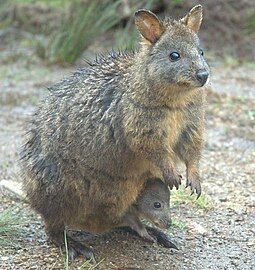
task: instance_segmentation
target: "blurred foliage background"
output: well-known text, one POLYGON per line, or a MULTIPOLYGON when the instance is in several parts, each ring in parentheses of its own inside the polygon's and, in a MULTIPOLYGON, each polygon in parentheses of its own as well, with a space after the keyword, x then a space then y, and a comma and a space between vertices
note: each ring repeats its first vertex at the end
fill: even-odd
POLYGON ((228 0, 209 0, 205 1, 185 0, 143 0, 139 1, 131 0, 0 0, 0 49, 12 39, 22 39, 23 43, 29 44, 36 55, 45 60, 46 63, 73 64, 81 57, 86 49, 90 49, 94 51, 112 49, 131 49, 137 47, 137 40, 139 36, 134 26, 133 19, 134 12, 140 8, 147 8, 161 16, 169 15, 175 18, 181 18, 193 6, 198 3, 204 5, 204 20, 201 33, 202 45, 216 56, 227 57, 231 56, 239 61, 255 59, 255 0, 242 0, 238 1, 228 0))

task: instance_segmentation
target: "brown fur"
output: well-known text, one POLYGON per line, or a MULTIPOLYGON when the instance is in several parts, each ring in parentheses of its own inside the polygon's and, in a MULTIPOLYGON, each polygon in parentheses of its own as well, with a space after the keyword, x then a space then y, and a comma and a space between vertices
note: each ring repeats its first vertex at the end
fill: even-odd
POLYGON ((122 218, 120 222, 117 226, 127 226, 131 228, 139 234, 143 238, 150 241, 155 242, 155 238, 152 237, 148 232, 146 228, 141 221, 141 219, 145 219, 149 221, 156 226, 164 229, 168 229, 171 223, 170 212, 170 207, 169 203, 170 199, 170 192, 168 187, 159 179, 150 179, 146 181, 144 188, 139 195, 136 201, 129 209, 122 218), (155 208, 155 203, 160 203, 160 208, 155 208))
POLYGON ((89 68, 79 70, 71 77, 51 87, 49 96, 41 105, 28 127, 28 136, 22 151, 22 164, 25 175, 24 188, 32 207, 44 217, 48 234, 58 242, 62 241, 64 226, 92 232, 100 232, 109 230, 119 224, 123 216, 136 200, 148 178, 162 178, 171 188, 180 184, 179 174, 175 170, 177 161, 183 161, 187 167, 188 184, 200 194, 200 181, 198 167, 203 140, 204 110, 204 90, 196 79, 196 71, 202 69, 208 70, 208 66, 200 54, 197 34, 187 26, 192 18, 192 27, 200 23, 190 14, 185 21, 166 20, 162 21, 147 11, 137 11, 136 16, 136 23, 143 36, 140 51, 129 54, 113 54, 91 63, 89 68), (180 61, 171 62, 168 55, 173 51, 179 51, 182 57, 180 61), (149 27, 152 19, 154 27, 149 27), (149 35, 146 31, 152 31, 149 35), (143 26, 139 27, 140 22, 143 26))

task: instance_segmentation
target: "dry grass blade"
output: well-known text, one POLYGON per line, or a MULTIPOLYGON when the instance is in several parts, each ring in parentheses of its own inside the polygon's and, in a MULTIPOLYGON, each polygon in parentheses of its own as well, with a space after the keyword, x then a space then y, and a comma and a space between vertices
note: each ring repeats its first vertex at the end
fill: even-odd
MULTIPOLYGON (((77 270, 81 270, 85 269, 92 270, 97 268, 97 266, 98 266, 105 260, 103 259, 101 260, 97 263, 95 264, 91 264, 91 260, 88 260, 84 262, 81 266, 77 268, 77 270)), ((67 231, 65 228, 64 234, 65 250, 65 255, 66 253, 65 260, 65 270, 68 270, 69 268, 69 263, 68 248, 67 235, 67 231)))

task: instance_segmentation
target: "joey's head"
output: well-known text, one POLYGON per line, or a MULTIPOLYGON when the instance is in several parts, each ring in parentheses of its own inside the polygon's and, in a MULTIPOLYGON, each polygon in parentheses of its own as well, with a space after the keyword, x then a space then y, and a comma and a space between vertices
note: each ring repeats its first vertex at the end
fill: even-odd
POLYGON ((161 228, 165 229, 169 228, 171 224, 170 211, 169 200, 170 202, 170 192, 168 187, 159 179, 152 179, 147 181, 145 187, 139 196, 136 205, 138 209, 140 216, 146 219, 157 226, 161 228))
POLYGON ((147 10, 138 10, 135 14, 135 23, 142 37, 141 48, 141 55, 143 70, 147 80, 153 85, 158 85, 166 87, 175 86, 176 89, 188 90, 201 87, 207 82, 209 75, 209 68, 204 58, 204 53, 199 44, 198 32, 202 21, 202 5, 198 5, 193 7, 186 16, 179 20, 174 20, 167 18, 165 20, 161 20, 154 14, 147 10))

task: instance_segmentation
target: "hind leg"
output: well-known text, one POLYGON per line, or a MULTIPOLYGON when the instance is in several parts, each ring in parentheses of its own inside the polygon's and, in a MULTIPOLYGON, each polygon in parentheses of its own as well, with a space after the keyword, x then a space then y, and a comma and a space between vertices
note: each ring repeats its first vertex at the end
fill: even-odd
MULTIPOLYGON (((148 226, 144 226, 144 230, 146 231, 146 235, 150 236, 145 238, 148 242, 151 238, 152 239, 154 240, 150 242, 155 242, 164 247, 169 248, 177 249, 178 250, 177 246, 172 242, 170 237, 168 235, 156 228, 155 228, 148 226)), ((143 238, 144 240, 144 238, 139 232, 137 229, 134 229, 130 227, 123 227, 118 229, 129 233, 133 235, 137 235, 137 234, 143 238)))
POLYGON ((91 260, 91 262, 95 263, 95 259, 94 254, 92 249, 74 240, 68 236, 66 236, 66 243, 65 242, 65 226, 61 223, 51 222, 50 220, 46 220, 45 223, 46 228, 46 232, 49 237, 50 241, 54 243, 56 246, 60 247, 62 251, 66 252, 66 245, 67 243, 67 250, 69 259, 72 260, 81 255, 82 256, 87 260, 91 260))
POLYGON ((150 226, 146 226, 146 229, 151 236, 156 239, 157 243, 167 248, 171 248, 176 249, 178 250, 177 246, 172 242, 170 236, 158 229, 150 226))

